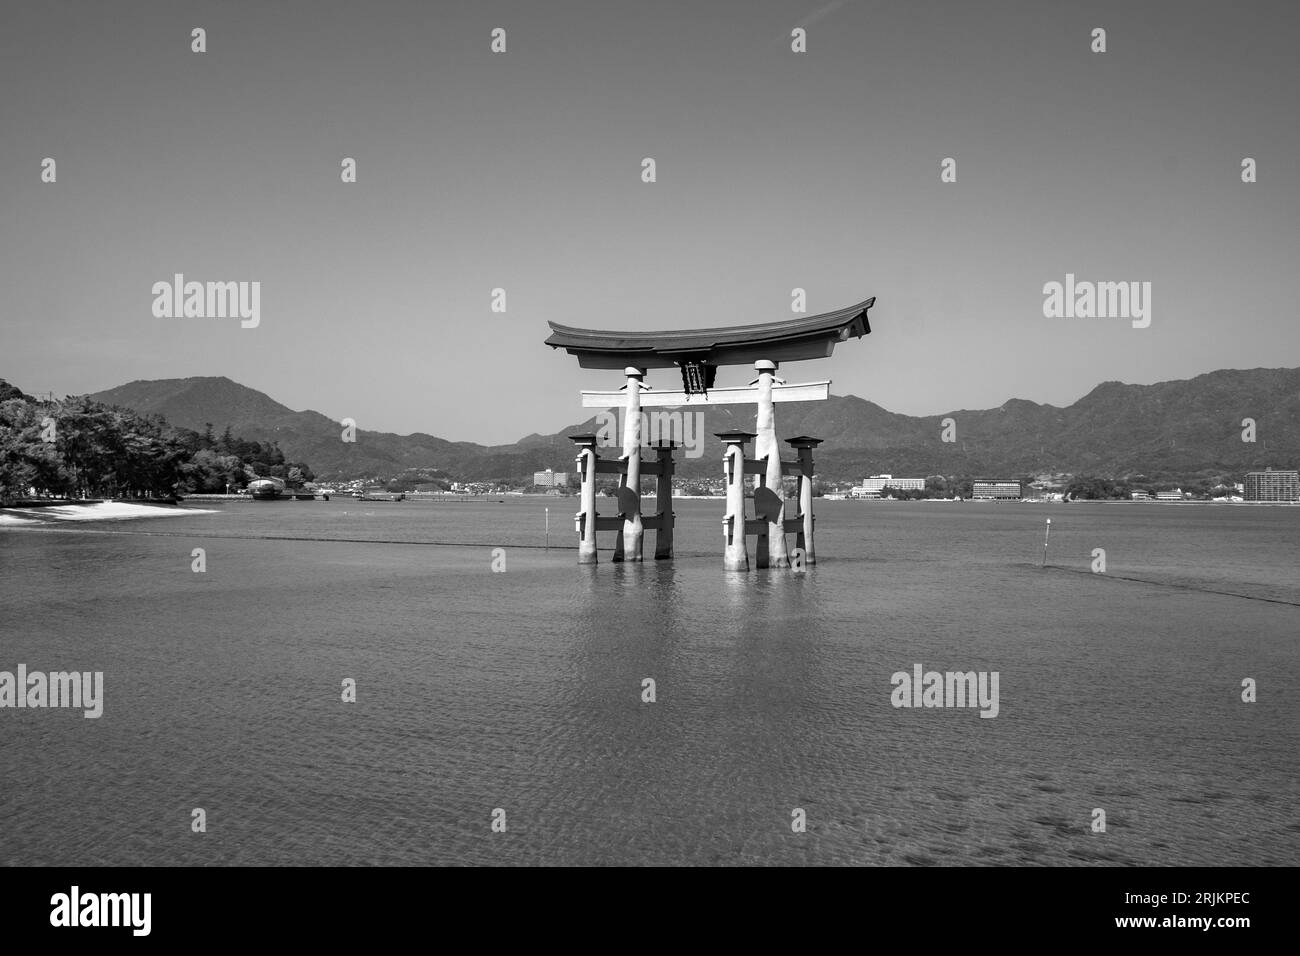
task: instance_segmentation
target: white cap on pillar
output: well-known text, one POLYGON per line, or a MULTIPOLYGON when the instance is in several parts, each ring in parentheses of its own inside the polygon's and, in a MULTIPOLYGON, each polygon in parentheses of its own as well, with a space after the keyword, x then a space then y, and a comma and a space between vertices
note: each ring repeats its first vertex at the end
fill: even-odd
POLYGON ((769 360, 759 360, 754 363, 754 368, 758 371, 774 371, 778 369, 778 364, 769 360))

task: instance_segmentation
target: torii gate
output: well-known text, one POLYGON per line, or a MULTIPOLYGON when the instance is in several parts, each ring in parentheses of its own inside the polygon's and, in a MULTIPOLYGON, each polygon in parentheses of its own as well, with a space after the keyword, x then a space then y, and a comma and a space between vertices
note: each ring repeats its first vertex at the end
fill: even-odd
POLYGON ((569 436, 580 447, 577 462, 582 481, 581 510, 577 515, 580 565, 597 562, 596 531, 619 530, 614 561, 642 561, 642 535, 646 528, 657 530, 656 558, 671 558, 673 517, 671 508, 672 442, 659 442, 656 462, 642 464, 641 408, 646 407, 700 407, 742 403, 757 404, 756 433, 728 432, 717 435, 725 443, 724 472, 727 478, 727 513, 723 520, 726 569, 748 570, 747 533, 758 534, 758 567, 789 567, 790 561, 784 534, 795 531, 807 563, 815 563, 812 508, 813 450, 822 440, 805 437, 787 440, 799 453, 798 461, 781 462, 776 437, 774 403, 827 400, 830 380, 788 385, 774 377, 780 362, 828 358, 837 343, 869 334, 868 312, 875 298, 833 312, 763 324, 710 329, 642 332, 596 331, 549 323, 552 333, 544 343, 576 356, 582 368, 623 369, 627 384, 617 391, 582 391, 583 408, 626 407, 621 459, 602 460, 595 453, 596 435, 569 436), (619 517, 598 517, 595 506, 595 478, 598 473, 620 474, 619 517), (717 366, 752 364, 759 378, 748 387, 712 388, 717 366), (680 367, 684 386, 680 389, 644 391, 647 369, 680 367), (641 515, 640 481, 643 471, 658 477, 657 515, 641 515), (786 520, 782 474, 799 475, 798 517, 786 520), (761 475, 754 506, 760 517, 747 522, 744 510, 744 475, 761 475), (755 438, 755 459, 744 458, 744 444, 755 438))

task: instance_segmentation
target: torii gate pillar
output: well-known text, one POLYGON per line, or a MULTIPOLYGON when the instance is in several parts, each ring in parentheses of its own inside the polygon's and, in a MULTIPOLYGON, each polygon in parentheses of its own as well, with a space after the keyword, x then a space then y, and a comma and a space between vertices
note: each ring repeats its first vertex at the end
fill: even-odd
POLYGON ((758 379, 755 456, 759 460, 766 460, 765 473, 760 480, 760 488, 766 488, 776 496, 776 502, 767 497, 768 506, 764 509, 756 489, 756 510, 769 521, 766 534, 760 535, 758 562, 759 567, 788 568, 790 563, 785 537, 785 514, 781 459, 776 436, 772 388, 778 363, 767 360, 760 360, 754 363, 759 375, 758 379))
POLYGON ((716 436, 725 443, 724 460, 724 476, 726 480, 726 496, 727 512, 722 520, 724 541, 724 570, 749 571, 749 562, 746 539, 746 520, 744 498, 745 472, 745 444, 755 437, 754 433, 742 431, 720 433, 716 436))
POLYGON ((595 450, 597 435, 591 434, 570 437, 580 450, 576 458, 576 467, 581 483, 581 510, 577 516, 577 526, 579 534, 579 564, 595 564, 598 560, 597 556, 595 486, 597 470, 597 458, 595 450))
POLYGON ((613 561, 642 562, 643 529, 641 513, 640 473, 641 455, 641 411, 640 394, 646 369, 630 367, 625 368, 626 382, 626 414, 623 432, 623 458, 627 463, 621 478, 620 489, 628 489, 618 497, 623 511, 624 525, 617 538, 613 561))

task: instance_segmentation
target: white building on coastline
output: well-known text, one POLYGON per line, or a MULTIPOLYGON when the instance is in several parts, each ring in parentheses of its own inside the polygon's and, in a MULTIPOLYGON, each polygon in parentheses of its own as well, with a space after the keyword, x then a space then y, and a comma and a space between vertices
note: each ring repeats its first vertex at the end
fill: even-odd
POLYGON ((910 490, 925 490, 925 478, 897 478, 887 474, 883 474, 869 477, 863 480, 861 485, 853 488, 850 492, 852 497, 878 498, 885 487, 903 491, 910 490))
POLYGON ((567 486, 569 476, 569 472, 556 472, 549 468, 541 472, 535 472, 533 476, 533 485, 536 486, 552 488, 563 488, 567 486))

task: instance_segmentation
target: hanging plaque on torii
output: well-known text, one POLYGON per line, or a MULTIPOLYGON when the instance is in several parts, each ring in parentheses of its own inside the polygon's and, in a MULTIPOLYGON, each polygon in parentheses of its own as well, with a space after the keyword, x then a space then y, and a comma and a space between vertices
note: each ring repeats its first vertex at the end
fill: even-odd
POLYGON ((781 361, 805 361, 829 357, 837 343, 869 334, 868 312, 875 298, 836 311, 771 323, 711 329, 641 332, 597 331, 549 323, 553 332, 544 343, 576 356, 582 368, 623 369, 627 384, 615 391, 582 391, 582 407, 606 409, 621 406, 626 409, 621 458, 615 461, 598 458, 595 435, 570 436, 579 447, 577 466, 582 482, 581 510, 577 515, 580 563, 596 563, 596 531, 618 530, 614 561, 641 561, 644 529, 657 530, 656 558, 671 558, 673 516, 671 508, 672 442, 659 442, 656 462, 646 463, 645 472, 658 478, 657 513, 646 517, 641 511, 641 408, 646 407, 681 407, 732 404, 756 404, 756 432, 728 432, 717 435, 724 443, 724 474, 727 479, 727 513, 723 520, 725 568, 748 570, 747 533, 758 536, 758 567, 790 567, 785 535, 794 532, 805 563, 815 563, 812 508, 813 450, 821 440, 804 436, 787 441, 800 453, 797 460, 782 462, 776 441, 774 403, 829 399, 830 380, 788 385, 774 376, 781 361), (620 474, 619 516, 599 518, 595 510, 595 476, 599 473, 620 474), (713 384, 718 366, 752 364, 759 377, 748 386, 715 388, 713 384), (673 367, 681 370, 682 388, 645 391, 647 369, 673 367), (798 475, 797 516, 787 520, 782 475, 798 475), (755 496, 756 518, 745 519, 743 489, 746 474, 759 475, 755 496), (744 444, 755 439, 755 458, 745 458, 744 444))

